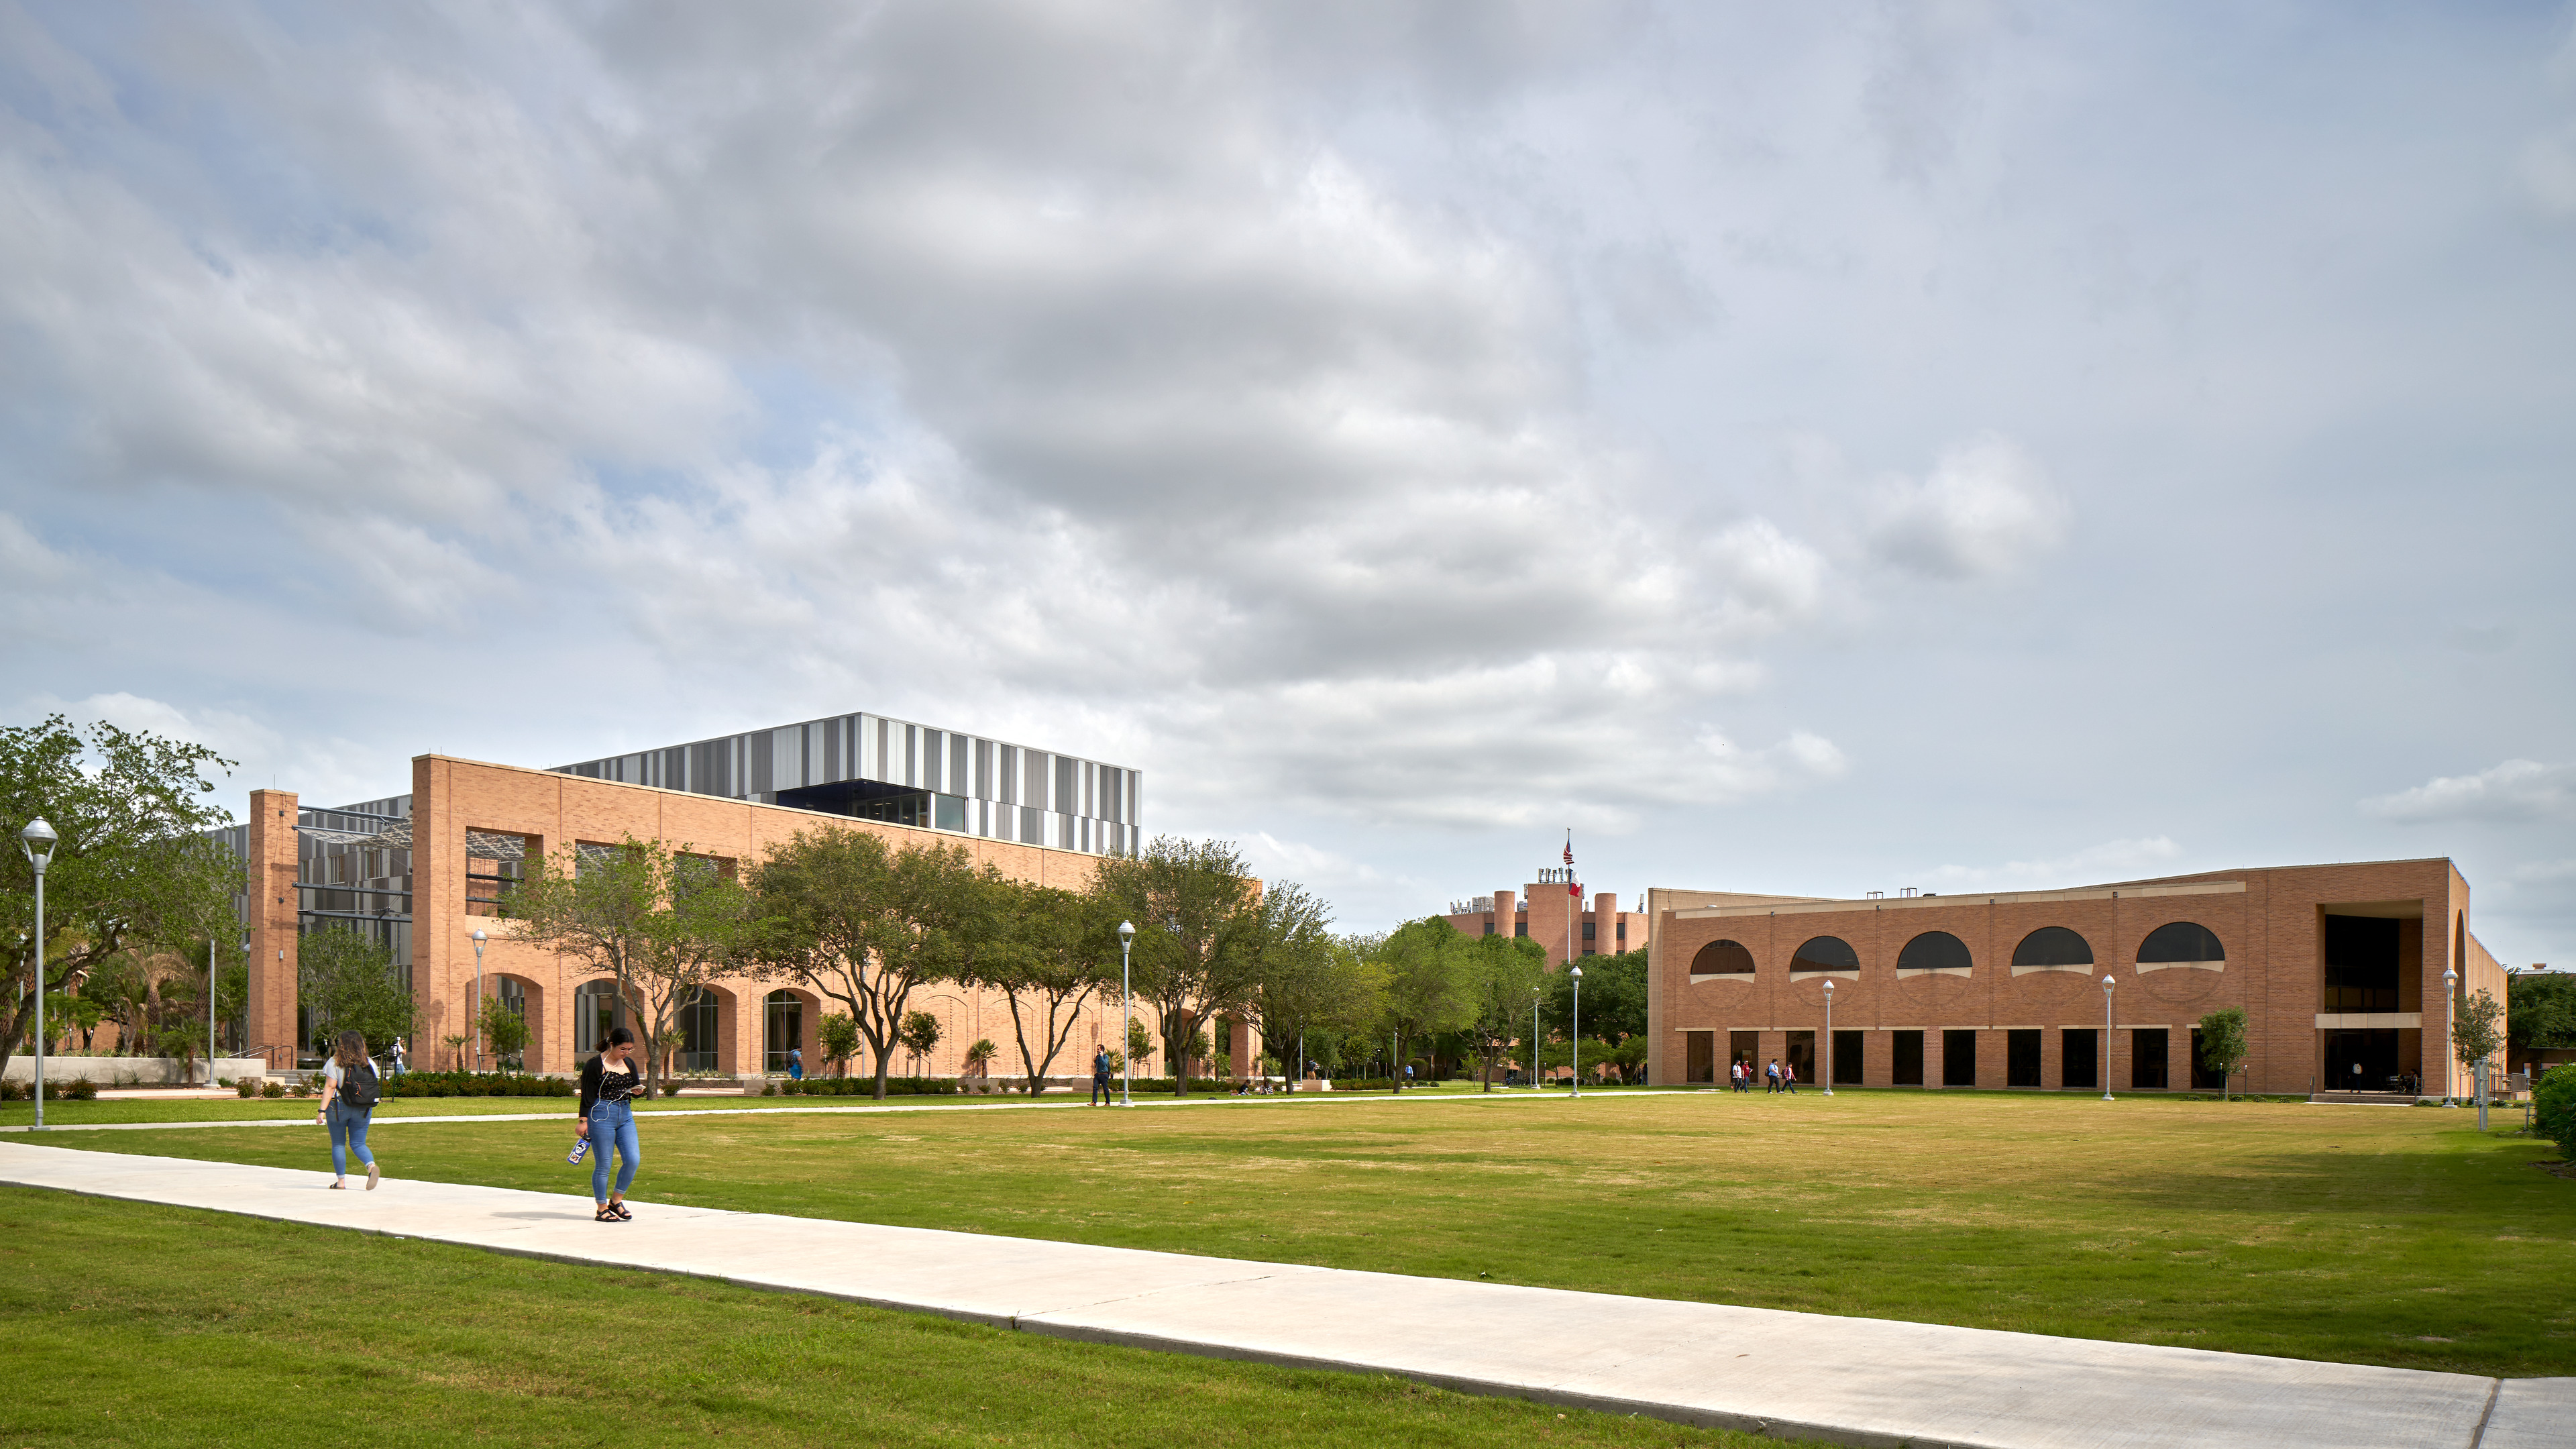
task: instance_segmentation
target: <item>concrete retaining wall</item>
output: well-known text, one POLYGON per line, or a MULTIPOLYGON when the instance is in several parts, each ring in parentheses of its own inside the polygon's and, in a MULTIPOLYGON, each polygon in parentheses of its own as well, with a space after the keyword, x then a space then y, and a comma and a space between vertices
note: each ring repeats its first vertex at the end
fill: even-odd
MULTIPOLYGON (((202 1083, 206 1079, 203 1061, 184 1068, 177 1059, 137 1057, 48 1056, 45 1061, 45 1080, 49 1083, 65 1083, 84 1078, 98 1086, 202 1083)), ((263 1075, 266 1069, 261 1058, 215 1058, 215 1076, 222 1078, 263 1075)), ((5 1067, 6 1080, 22 1083, 34 1081, 34 1058, 22 1052, 11 1057, 5 1067)))

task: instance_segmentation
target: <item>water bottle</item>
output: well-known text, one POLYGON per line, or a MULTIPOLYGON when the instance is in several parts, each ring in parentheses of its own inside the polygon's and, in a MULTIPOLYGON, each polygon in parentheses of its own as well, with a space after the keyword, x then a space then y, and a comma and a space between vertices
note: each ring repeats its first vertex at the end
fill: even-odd
POLYGON ((576 1165, 581 1163, 589 1150, 590 1144, 589 1139, 585 1136, 577 1139, 573 1148, 566 1158, 567 1164, 576 1165))

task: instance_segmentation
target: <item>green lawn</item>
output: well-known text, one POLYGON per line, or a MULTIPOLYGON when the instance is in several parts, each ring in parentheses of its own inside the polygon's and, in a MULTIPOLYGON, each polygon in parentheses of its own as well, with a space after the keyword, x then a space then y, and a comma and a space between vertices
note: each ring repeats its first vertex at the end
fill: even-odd
MULTIPOLYGON (((1799 1094, 1267 1102, 1212 1109, 677 1118, 648 1124, 638 1198, 1201 1253, 2339 1360, 2525 1375, 2576 1373, 2576 1307, 2565 1291, 2576 1228, 2576 1183, 2534 1169, 2555 1150, 2532 1139, 2477 1134, 2464 1111, 1991 1094, 1853 1091, 1799 1094)), ((559 1125, 462 1122, 379 1127, 375 1140, 391 1174, 581 1193, 587 1174, 560 1161, 569 1134, 559 1125)), ((54 1144, 322 1168, 328 1157, 320 1131, 61 1133, 54 1144)))
POLYGON ((0 1188, 0 1320, 6 1320, 14 1389, 0 1401, 0 1443, 155 1445, 353 1443, 566 1445, 1101 1445, 1388 1445, 1702 1446, 1747 1449, 1768 1441, 1641 1420, 1458 1395, 1386 1378, 1311 1372, 1091 1345, 662 1275, 577 1268, 465 1249, 26 1189, 0 1188))

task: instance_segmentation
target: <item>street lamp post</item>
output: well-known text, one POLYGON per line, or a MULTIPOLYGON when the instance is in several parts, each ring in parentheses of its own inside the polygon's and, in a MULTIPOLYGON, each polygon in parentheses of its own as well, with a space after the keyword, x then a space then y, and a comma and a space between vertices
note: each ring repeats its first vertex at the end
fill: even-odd
POLYGON ((1834 1063, 1834 1044, 1831 1020, 1834 983, 1830 978, 1824 981, 1826 1067, 1823 1095, 1833 1095, 1834 1063))
POLYGON ((1122 1070, 1121 1106, 1132 1106, 1132 999, 1130 991, 1130 969, 1131 951, 1135 928, 1131 921, 1122 921, 1118 929, 1122 954, 1122 1023, 1121 1054, 1122 1070))
POLYGON ((59 836, 41 816, 31 821, 21 832, 22 849, 33 867, 35 876, 34 915, 34 963, 35 969, 34 1130, 43 1130, 46 1028, 44 1013, 46 981, 45 952, 44 899, 46 873, 59 836))
POLYGON ((2443 979, 2445 987, 2445 1041, 2443 1049, 2443 1063, 2445 1094, 2442 1106, 2447 1109, 2456 1108, 2452 1093, 2453 1075, 2450 1070, 2452 1050, 2450 1039, 2455 1033, 2456 991, 2458 976, 2455 969, 2446 967, 2443 979))
POLYGON ((482 1033, 479 1018, 483 1008, 484 989, 483 960, 486 932, 480 928, 471 933, 476 961, 474 1018, 467 1023, 475 1038, 475 1068, 479 1073, 482 1063, 482 1033))
POLYGON ((214 1063, 215 1040, 214 1035, 215 1027, 216 953, 217 947, 212 932, 209 936, 207 1018, 209 1032, 206 1047, 206 1067, 208 1074, 208 1086, 213 1086, 216 1080, 214 1063))
POLYGON ((1580 1096, 1580 1041, 1579 1032, 1580 1010, 1580 986, 1583 973, 1579 965, 1570 967, 1573 984, 1573 1003, 1572 1026, 1570 1040, 1572 1053, 1573 1075, 1572 1096, 1580 1096))
POLYGON ((2113 976, 2106 974, 2102 979, 2105 1003, 2105 1026, 2100 1050, 2097 1054, 2098 1069, 2102 1079, 2104 1101, 2114 1101, 2111 1089, 2109 1066, 2113 1030, 2113 997, 2115 982, 2113 976))

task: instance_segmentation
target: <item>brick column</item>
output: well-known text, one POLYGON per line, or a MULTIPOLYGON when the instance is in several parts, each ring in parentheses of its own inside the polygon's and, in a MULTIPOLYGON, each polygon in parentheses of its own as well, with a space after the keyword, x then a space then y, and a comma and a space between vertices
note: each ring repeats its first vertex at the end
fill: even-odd
POLYGON ((298 796, 293 792, 257 789, 251 793, 248 827, 248 923, 251 942, 249 954, 246 1049, 257 1054, 265 1047, 269 1070, 292 1071, 297 1048, 297 960, 299 901, 295 885, 299 873, 298 796))

